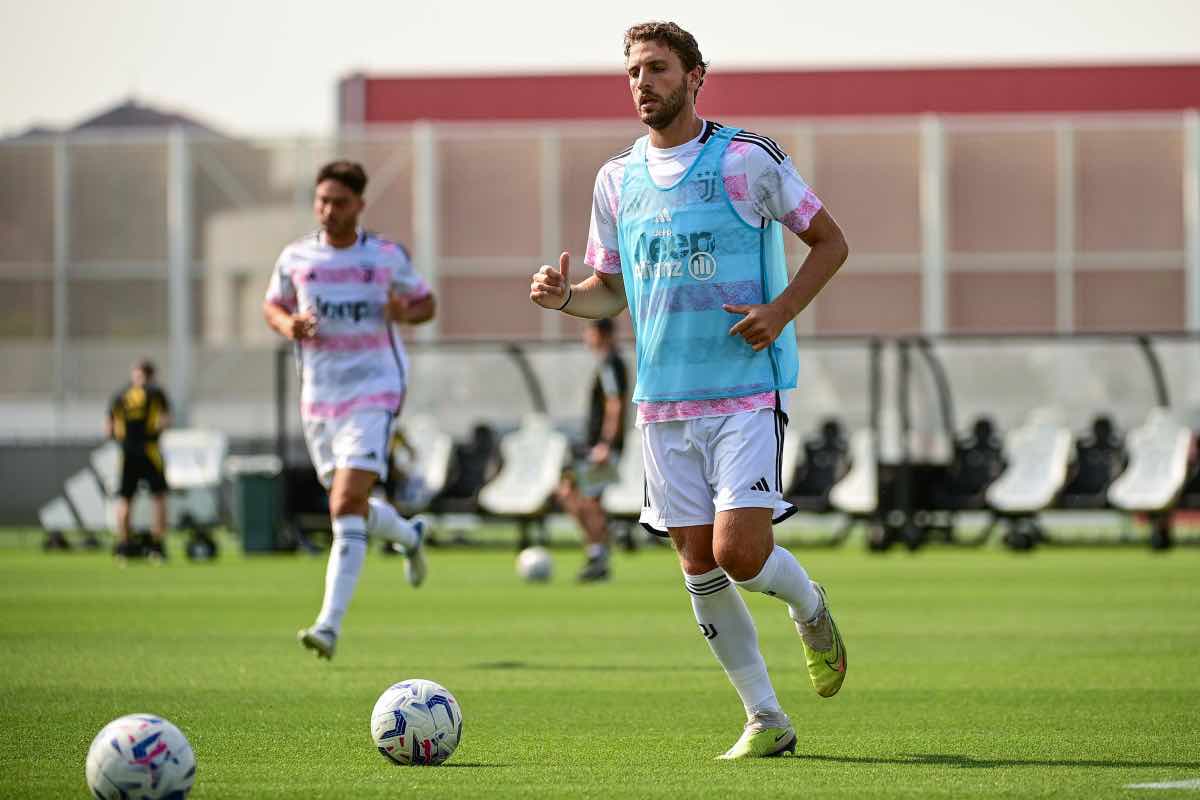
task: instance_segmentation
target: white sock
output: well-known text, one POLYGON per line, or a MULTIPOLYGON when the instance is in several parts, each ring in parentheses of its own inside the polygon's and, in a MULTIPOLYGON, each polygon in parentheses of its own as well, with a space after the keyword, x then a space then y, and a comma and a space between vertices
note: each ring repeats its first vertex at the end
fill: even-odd
POLYGON ((408 551, 417 545, 418 541, 417 531, 414 525, 400 515, 391 504, 374 496, 368 499, 369 511, 366 521, 366 531, 371 535, 380 537, 399 544, 408 551))
POLYGON ((342 516, 333 520, 333 538, 327 566, 323 604, 316 622, 317 628, 327 628, 338 632, 353 595, 364 563, 367 547, 367 537, 365 521, 362 516, 342 516))
POLYGON ((761 712, 780 711, 780 706, 770 681, 765 663, 759 649, 755 625, 743 599, 722 569, 718 568, 700 575, 685 575, 685 585, 690 594, 695 617, 713 653, 721 664, 743 703, 748 715, 761 712))
POLYGON ((586 552, 588 559, 594 559, 607 558, 608 554, 608 545, 596 543, 587 545, 586 552))
POLYGON ((758 592, 777 597, 788 604, 793 618, 802 621, 810 620, 819 612, 821 605, 820 597, 807 573, 791 553, 777 544, 759 574, 749 580, 736 582, 738 586, 746 590, 758 592))

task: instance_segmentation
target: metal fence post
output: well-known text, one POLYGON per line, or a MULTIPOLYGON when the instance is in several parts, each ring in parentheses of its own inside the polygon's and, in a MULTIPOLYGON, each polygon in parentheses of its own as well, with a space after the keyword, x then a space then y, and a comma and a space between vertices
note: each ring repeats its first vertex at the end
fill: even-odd
MULTIPOLYGON (((546 264, 557 265, 559 252, 563 249, 562 234, 561 138, 558 130, 551 128, 542 133, 540 144, 540 212, 541 252, 546 264)), ((540 313, 542 339, 558 339, 562 334, 562 313, 540 313)), ((575 255, 575 275, 587 274, 583 266, 584 253, 575 255)), ((539 265, 530 265, 531 274, 539 265)))
MULTIPOLYGON (((438 262, 440 247, 440 174, 435 126, 428 122, 418 122, 412 129, 414 158, 413 171, 413 214, 415 238, 414 247, 415 267, 428 281, 435 294, 439 293, 439 266, 438 262)), ((415 337, 420 340, 434 340, 438 338, 441 330, 440 313, 431 322, 415 327, 415 337)))
POLYGON ((1064 120, 1056 123, 1055 130, 1056 166, 1055 278, 1056 300, 1055 310, 1056 330, 1060 332, 1073 332, 1075 327, 1075 301, 1074 268, 1076 225, 1076 204, 1077 200, 1076 179, 1075 131, 1072 123, 1064 120))
POLYGON ((1186 319, 1187 330, 1194 332, 1200 331, 1200 110, 1190 109, 1185 111, 1183 120, 1184 148, 1183 179, 1184 207, 1186 296, 1187 300, 1186 319))
MULTIPOLYGON (((815 133, 812 125, 802 125, 795 128, 793 135, 794 146, 791 155, 793 163, 797 171, 804 180, 811 183, 815 178, 815 133)), ((819 295, 806 310, 795 318, 795 329, 798 336, 813 335, 816 331, 817 310, 821 301, 819 295)), ((794 275, 802 260, 793 265, 789 265, 789 275, 794 275)))
POLYGON ((931 114, 923 117, 920 126, 920 174, 919 193, 922 255, 921 268, 922 331, 929 336, 944 333, 946 326, 946 296, 945 275, 946 269, 947 189, 944 127, 940 118, 931 114))
POLYGON ((69 297, 68 292, 70 247, 70 154, 66 134, 61 134, 55 138, 54 149, 53 192, 53 322, 53 360, 54 426, 56 436, 61 435, 64 421, 66 400, 66 354, 68 334, 69 297))
POLYGON ((193 179, 187 132, 180 126, 175 126, 168 134, 167 236, 168 250, 168 379, 174 419, 179 426, 187 425, 191 402, 192 340, 192 303, 193 179))

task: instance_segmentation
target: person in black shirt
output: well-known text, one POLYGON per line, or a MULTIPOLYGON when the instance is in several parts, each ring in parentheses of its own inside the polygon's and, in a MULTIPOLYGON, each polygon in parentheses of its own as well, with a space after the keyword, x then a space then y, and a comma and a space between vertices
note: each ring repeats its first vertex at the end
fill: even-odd
POLYGON ((590 396, 586 436, 586 451, 566 473, 559 491, 559 502, 578 522, 583 530, 587 551, 587 561, 578 576, 579 581, 606 580, 609 576, 609 540, 606 514, 600 504, 600 495, 617 477, 616 468, 624 442, 625 411, 629 398, 629 391, 626 367, 616 349, 613 322, 606 318, 592 321, 584 333, 584 341, 598 361, 590 396))
POLYGON ((130 383, 117 392, 110 403, 106 425, 106 435, 121 444, 123 457, 117 507, 117 542, 113 551, 121 558, 130 554, 130 502, 142 482, 146 483, 153 497, 154 515, 152 534, 151 557, 165 558, 166 506, 167 486, 162 455, 159 446, 160 433, 170 424, 170 409, 166 394, 154 383, 155 367, 148 359, 133 365, 130 383))

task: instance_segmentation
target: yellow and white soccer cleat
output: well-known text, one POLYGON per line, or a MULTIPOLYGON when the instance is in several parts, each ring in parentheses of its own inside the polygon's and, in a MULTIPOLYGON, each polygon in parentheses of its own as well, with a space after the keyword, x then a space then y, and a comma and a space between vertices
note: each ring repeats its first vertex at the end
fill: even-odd
POLYGON ((813 619, 806 622, 792 617, 803 643, 809 675, 815 689, 821 697, 831 697, 839 691, 845 678, 847 666, 846 649, 839 630, 829 611, 825 589, 821 585, 813 582, 821 598, 822 608, 813 619))
POLYGON ((796 733, 786 714, 779 712, 753 715, 747 722, 741 736, 730 749, 716 758, 720 760, 735 760, 747 758, 767 758, 795 754, 797 738, 796 733))

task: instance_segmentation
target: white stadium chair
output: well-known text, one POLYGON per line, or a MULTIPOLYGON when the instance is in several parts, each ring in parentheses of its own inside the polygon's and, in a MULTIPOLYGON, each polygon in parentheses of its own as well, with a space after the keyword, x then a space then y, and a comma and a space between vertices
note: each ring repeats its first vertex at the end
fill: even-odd
POLYGON ((228 447, 226 434, 214 431, 195 429, 170 429, 162 434, 161 443, 168 486, 173 490, 192 489, 207 489, 219 486, 222 478, 222 468, 228 447))
POLYGON ((624 446, 617 468, 617 482, 605 488, 601 496, 601 505, 605 512, 614 518, 636 519, 640 516, 645 497, 645 486, 641 430, 635 426, 630 426, 625 433, 624 446))
POLYGON ((1071 454, 1072 436, 1069 429, 1048 418, 1035 416, 1023 426, 1012 431, 1005 437, 1005 454, 1008 464, 1002 475, 988 487, 985 496, 990 508, 1002 515, 1032 515, 1048 507, 1066 482, 1071 454))
POLYGON ((1130 433, 1127 444, 1129 459, 1128 467, 1108 489, 1108 497, 1113 506, 1128 512, 1158 512, 1168 510, 1175 502, 1185 482, 1192 437, 1191 431, 1172 417, 1166 408, 1154 408, 1144 424, 1130 433))
POLYGON ((93 469, 103 485, 105 494, 109 496, 115 495, 119 489, 121 462, 121 446, 115 442, 109 441, 92 451, 89 459, 93 469))
POLYGON ((107 513, 107 499, 101 484, 91 470, 85 468, 66 480, 64 487, 66 496, 76 513, 79 523, 83 530, 94 532, 111 529, 107 513))
POLYGON ((831 488, 830 495, 830 504, 837 510, 854 517, 865 517, 874 514, 878 507, 877 466, 874 434, 868 429, 860 429, 852 434, 850 443, 851 465, 846 475, 831 488))
POLYGON ((985 500, 995 516, 986 528, 984 539, 997 523, 1003 522, 1006 530, 1004 540, 1009 547, 1019 550, 1028 550, 1045 537, 1037 515, 1051 505, 1066 483, 1072 450, 1072 436, 1069 430, 1047 413, 1035 412, 1025 424, 1005 435, 1004 452, 1007 468, 985 491, 985 500))
MULTIPOLYGON (((453 438, 429 415, 415 415, 400 421, 405 440, 412 449, 412 458, 404 465, 409 481, 409 487, 399 487, 400 500, 405 507, 406 513, 415 513, 425 509, 434 498, 443 491, 448 483, 453 462, 453 438)), ((398 451, 396 455, 398 460, 403 454, 398 451)))
POLYGON ((73 532, 80 530, 80 526, 70 505, 63 497, 57 497, 40 508, 39 513, 39 522, 43 530, 49 532, 53 531, 62 533, 73 532))
POLYGON ((169 488, 168 517, 174 527, 210 527, 220 522, 220 490, 228 444, 227 436, 221 432, 197 429, 170 429, 162 434, 161 445, 167 482, 169 488))
POLYGON ((69 477, 64 484, 64 496, 55 497, 39 509, 39 523, 44 531, 54 539, 68 533, 85 533, 92 542, 95 533, 110 529, 107 513, 105 488, 93 471, 86 468, 69 477))
POLYGON ((539 518, 544 515, 559 483, 569 450, 567 437, 553 429, 549 418, 543 415, 529 415, 517 430, 503 437, 500 446, 503 465, 498 475, 480 490, 478 498, 479 506, 484 512, 498 516, 525 518, 539 518))

